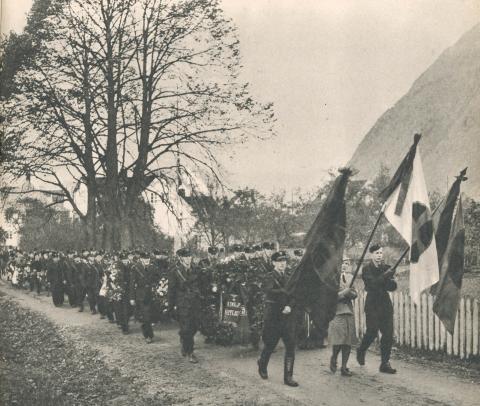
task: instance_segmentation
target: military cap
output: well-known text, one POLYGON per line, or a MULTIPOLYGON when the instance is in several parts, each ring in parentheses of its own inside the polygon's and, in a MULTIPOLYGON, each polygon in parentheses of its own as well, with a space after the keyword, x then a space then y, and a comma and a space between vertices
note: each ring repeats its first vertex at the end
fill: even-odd
POLYGON ((288 256, 287 257, 287 253, 284 251, 278 251, 274 253, 273 253, 271 257, 271 259, 273 262, 286 261, 288 256))
POLYGON ((301 249, 295 249, 294 251, 294 255, 299 257, 303 256, 303 250, 301 249))
POLYGON ((263 243, 262 244, 262 248, 265 249, 271 249, 271 243, 269 242, 265 242, 263 243))
POLYGON ((251 247, 245 247, 244 252, 248 254, 251 254, 255 252, 253 248, 251 247))
POLYGON ((373 244, 369 247, 369 252, 372 253, 376 252, 377 251, 381 248, 383 247, 378 243, 375 243, 373 244))
POLYGON ((145 259, 150 258, 150 255, 146 252, 140 252, 140 258, 145 259))
POLYGON ((59 257, 59 253, 57 252, 52 252, 52 258, 58 258, 59 257))
POLYGON ((224 247, 220 247, 219 251, 220 253, 224 253, 225 252, 225 248, 224 247))
POLYGON ((122 250, 119 254, 119 259, 121 260, 128 259, 128 255, 127 252, 123 251, 122 250))
POLYGON ((262 250, 262 247, 261 246, 257 244, 258 245, 254 245, 253 248, 253 250, 256 252, 258 252, 262 250))
POLYGON ((188 257, 192 256, 192 255, 191 251, 187 248, 181 248, 175 252, 180 257, 188 257))
POLYGON ((208 253, 212 255, 214 255, 218 254, 219 251, 217 247, 211 246, 209 247, 208 248, 208 253))
POLYGON ((198 264, 199 266, 199 267, 203 268, 207 268, 210 264, 210 262, 208 258, 204 258, 200 260, 198 264))

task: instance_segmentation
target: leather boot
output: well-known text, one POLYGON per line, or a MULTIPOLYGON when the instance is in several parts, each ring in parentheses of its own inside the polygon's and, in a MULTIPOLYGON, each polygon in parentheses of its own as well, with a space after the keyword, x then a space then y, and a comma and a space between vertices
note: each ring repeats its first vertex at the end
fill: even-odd
POLYGON ((285 357, 284 366, 284 383, 289 386, 294 387, 300 386, 297 382, 293 380, 293 374, 294 358, 292 357, 285 357))
POLYGON ((382 363, 380 366, 379 371, 383 373, 391 374, 395 374, 397 372, 396 369, 392 368, 389 362, 385 362, 387 363, 382 363))
POLYGON ((258 366, 258 372, 261 378, 266 380, 267 378, 268 380, 268 373, 267 369, 270 357, 271 354, 263 350, 260 357, 257 362, 258 366))
POLYGON ((359 348, 358 348, 356 352, 356 354, 357 362, 360 364, 358 365, 364 366, 365 364, 365 351, 359 348))

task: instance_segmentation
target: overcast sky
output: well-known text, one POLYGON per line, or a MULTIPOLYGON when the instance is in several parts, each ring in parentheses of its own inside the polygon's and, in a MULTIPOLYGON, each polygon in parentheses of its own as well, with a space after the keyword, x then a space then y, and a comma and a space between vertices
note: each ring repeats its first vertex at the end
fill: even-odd
MULTIPOLYGON (((231 185, 256 187, 265 192, 299 187, 309 189, 321 183, 328 169, 346 164, 362 138, 384 111, 393 106, 398 99, 406 93, 416 78, 448 47, 454 44, 464 32, 480 21, 480 0, 222 0, 224 10, 235 22, 239 31, 244 69, 243 78, 250 82, 255 97, 265 102, 274 102, 277 121, 276 138, 261 142, 252 141, 235 152, 232 160, 228 153, 222 158, 231 185)), ((2 32, 21 31, 32 0, 2 0, 2 32)))

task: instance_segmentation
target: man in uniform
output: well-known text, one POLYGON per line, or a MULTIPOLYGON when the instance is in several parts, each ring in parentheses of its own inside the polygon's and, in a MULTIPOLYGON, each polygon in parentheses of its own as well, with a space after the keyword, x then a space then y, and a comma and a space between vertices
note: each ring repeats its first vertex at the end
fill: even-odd
POLYGON ((43 282, 44 280, 45 289, 47 292, 47 296, 50 296, 51 288, 50 283, 47 276, 49 267, 52 262, 52 260, 50 256, 50 252, 48 250, 44 250, 43 253, 43 257, 41 260, 41 271, 43 282))
POLYGON ((270 357, 281 338, 285 346, 284 371, 284 383, 289 386, 293 387, 297 387, 298 383, 293 380, 293 372, 295 353, 296 316, 294 298, 288 294, 285 288, 288 279, 288 275, 286 271, 287 261, 287 254, 283 251, 278 251, 273 254, 271 258, 274 269, 265 277, 264 288, 266 296, 265 305, 264 328, 262 337, 264 344, 264 348, 258 361, 258 372, 262 379, 268 379, 268 374, 267 369, 270 357))
POLYGON ((199 271, 192 266, 192 255, 189 249, 182 248, 177 251, 177 259, 170 269, 168 284, 169 288, 168 293, 169 313, 172 313, 176 306, 176 314, 180 327, 179 333, 180 337, 182 355, 187 357, 191 363, 199 362, 194 354, 194 336, 198 330, 200 325, 201 309, 201 296, 199 278, 199 271))
POLYGON ((86 287, 87 289, 86 280, 86 260, 88 256, 88 251, 84 250, 82 254, 83 258, 78 254, 74 256, 75 275, 74 279, 75 293, 75 297, 79 312, 83 312, 84 308, 84 304, 83 304, 86 294, 86 287))
POLYGON ((100 319, 104 319, 107 315, 107 309, 108 301, 106 297, 106 294, 108 282, 108 277, 106 274, 106 263, 104 259, 105 252, 102 250, 95 253, 94 268, 95 266, 98 276, 98 283, 96 291, 97 305, 98 311, 100 314, 100 319))
POLYGON ((113 291, 112 298, 115 316, 116 321, 121 329, 123 334, 128 334, 129 330, 128 326, 130 314, 130 279, 131 265, 126 252, 121 252, 119 255, 119 259, 112 268, 111 278, 112 282, 112 289, 113 291))
POLYGON ((67 294, 68 300, 71 307, 76 307, 77 305, 76 293, 77 291, 75 284, 75 276, 76 270, 74 260, 75 252, 71 249, 67 254, 67 258, 64 259, 63 263, 65 283, 65 290, 67 294))
POLYGON ((62 263, 61 265, 59 254, 56 252, 52 252, 52 261, 48 266, 47 275, 47 279, 50 285, 52 294, 52 299, 55 306, 59 306, 63 305, 64 301, 64 287, 63 280, 64 282, 63 274, 62 263))
POLYGON ((396 290, 397 286, 394 276, 395 270, 391 268, 383 262, 383 248, 378 244, 373 244, 369 249, 372 256, 372 261, 365 266, 362 271, 362 276, 367 294, 365 302, 365 312, 367 329, 360 345, 357 350, 357 360, 360 365, 364 365, 366 352, 380 331, 382 336, 380 341, 381 353, 381 359, 380 372, 391 374, 395 374, 396 370, 392 368, 389 361, 393 342, 393 306, 388 292, 396 290))
POLYGON ((41 294, 41 273, 42 269, 40 268, 42 267, 41 260, 41 253, 37 252, 35 252, 33 261, 31 263, 30 268, 31 266, 32 278, 34 287, 36 290, 37 294, 41 294))
POLYGON ((85 274, 86 288, 87 298, 92 315, 98 314, 96 307, 98 298, 99 284, 99 273, 97 267, 95 263, 95 253, 92 249, 88 255, 88 262, 85 263, 85 274))
POLYGON ((139 261, 133 265, 130 277, 130 305, 136 307, 137 312, 136 312, 142 324, 142 332, 146 342, 150 344, 153 340, 154 335, 152 325, 153 288, 155 283, 155 270, 151 262, 149 255, 145 252, 141 252, 139 261))

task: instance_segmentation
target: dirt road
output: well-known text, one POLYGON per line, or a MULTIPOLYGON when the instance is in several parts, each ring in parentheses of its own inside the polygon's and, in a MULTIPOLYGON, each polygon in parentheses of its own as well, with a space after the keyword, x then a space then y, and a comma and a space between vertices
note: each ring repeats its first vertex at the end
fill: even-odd
POLYGON ((366 367, 359 367, 352 356, 350 366, 354 376, 350 378, 343 378, 328 371, 329 350, 305 351, 297 352, 295 375, 301 386, 297 388, 289 388, 282 383, 283 365, 283 349, 279 348, 272 358, 269 368, 270 379, 266 382, 259 379, 256 372, 256 352, 240 346, 226 348, 204 344, 201 335, 196 336, 196 353, 200 360, 199 364, 191 365, 180 355, 177 330, 175 324, 155 327, 155 340, 151 345, 144 344, 138 323, 132 323, 131 335, 121 335, 117 327, 87 313, 80 313, 66 305, 58 309, 52 305, 51 298, 9 288, 4 281, 0 281, 0 291, 21 306, 39 313, 50 319, 63 335, 80 347, 87 345, 97 352, 108 369, 120 374, 125 381, 134 383, 139 392, 110 399, 108 404, 117 406, 130 405, 135 397, 161 399, 158 404, 190 405, 225 405, 229 404, 246 405, 327 405, 331 406, 358 405, 477 405, 480 396, 478 375, 458 376, 445 365, 404 361, 394 358, 392 362, 399 371, 395 377, 378 373, 379 356, 373 353, 368 354, 366 367))

